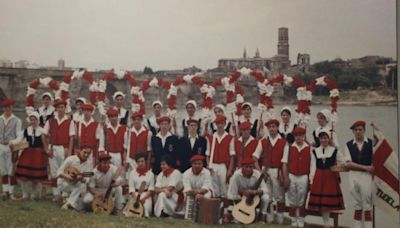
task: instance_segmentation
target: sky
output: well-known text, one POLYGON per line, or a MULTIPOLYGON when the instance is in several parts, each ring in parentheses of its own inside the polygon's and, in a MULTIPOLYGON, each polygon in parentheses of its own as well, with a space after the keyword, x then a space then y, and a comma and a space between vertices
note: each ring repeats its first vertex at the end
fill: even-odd
POLYGON ((68 66, 92 69, 111 69, 142 70, 147 65, 157 70, 180 69, 194 65, 203 69, 216 68, 219 58, 237 58, 242 56, 245 47, 249 56, 253 56, 257 47, 262 57, 273 57, 277 52, 278 27, 287 27, 289 31, 290 59, 295 64, 297 53, 310 53, 312 63, 339 57, 345 59, 356 58, 368 55, 379 55, 396 58, 396 0, 390 0, 243 0, 82 0, 0 0, 0 59, 8 59, 14 62, 22 59, 44 66, 55 66, 58 59, 63 58, 68 66))

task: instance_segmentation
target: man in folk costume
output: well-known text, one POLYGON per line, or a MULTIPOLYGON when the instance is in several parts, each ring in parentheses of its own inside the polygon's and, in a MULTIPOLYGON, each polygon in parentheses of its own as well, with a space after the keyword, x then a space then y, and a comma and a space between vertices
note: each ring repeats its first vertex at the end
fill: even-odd
POLYGON ((236 167, 240 169, 241 160, 242 160, 247 157, 252 158, 254 152, 257 148, 259 144, 259 141, 252 136, 251 135, 251 130, 252 124, 249 122, 243 122, 239 125, 240 133, 241 131, 241 136, 237 139, 235 141, 236 161, 236 167))
POLYGON ((86 103, 86 99, 83 97, 77 97, 75 101, 75 108, 76 110, 74 114, 73 112, 72 118, 74 121, 76 123, 82 120, 83 118, 83 111, 81 107, 82 105, 86 103))
POLYGON ((187 120, 192 119, 197 119, 199 122, 199 127, 197 133, 200 134, 198 135, 203 134, 202 124, 202 119, 197 116, 196 111, 197 109, 197 105, 196 101, 192 100, 188 100, 185 105, 186 111, 186 117, 181 121, 180 126, 177 133, 180 137, 187 136, 188 136, 188 131, 187 120))
POLYGON ((79 151, 76 155, 72 155, 65 159, 65 160, 59 168, 57 172, 58 177, 58 185, 60 186, 60 190, 64 192, 69 193, 69 195, 61 209, 65 210, 70 209, 83 210, 83 204, 82 197, 86 192, 87 188, 87 184, 89 181, 89 177, 78 176, 74 177, 64 172, 66 168, 72 167, 76 168, 79 172, 79 173, 83 173, 92 171, 93 167, 92 161, 88 160, 92 153, 92 146, 82 144, 79 151))
POLYGON ((314 130, 312 135, 313 135, 314 142, 312 143, 314 147, 319 147, 320 145, 319 139, 318 136, 321 131, 326 131, 331 132, 332 137, 330 139, 333 146, 339 147, 339 144, 336 133, 334 130, 332 125, 330 121, 331 116, 331 112, 327 109, 324 109, 317 113, 317 117, 318 127, 314 130))
POLYGON ((350 188, 350 192, 354 202, 354 213, 355 227, 359 228, 363 227, 367 228, 372 227, 373 216, 372 212, 373 204, 373 196, 372 192, 373 186, 373 178, 374 166, 372 165, 373 149, 373 141, 365 136, 366 124, 362 119, 358 121, 354 122, 350 128, 353 132, 354 138, 346 143, 345 152, 346 167, 350 170, 349 174, 350 188))
POLYGON ((222 115, 217 115, 214 121, 217 126, 217 132, 212 135, 208 136, 207 148, 206 152, 208 167, 211 171, 213 176, 214 197, 226 197, 226 186, 228 182, 234 171, 234 158, 235 154, 234 137, 226 132, 224 128, 226 123, 226 116, 222 115))
POLYGON ((58 99, 54 100, 54 106, 56 109, 56 115, 52 118, 47 121, 44 127, 44 133, 47 139, 45 142, 44 148, 49 158, 49 162, 51 182, 54 197, 53 200, 56 201, 60 200, 60 189, 57 184, 57 172, 62 163, 66 157, 70 156, 72 153, 74 142, 74 138, 76 130, 73 121, 65 114, 66 106, 66 101, 58 99))
POLYGON ((105 137, 107 144, 104 145, 106 150, 111 157, 111 163, 115 165, 116 167, 120 167, 124 165, 126 161, 125 137, 127 130, 126 125, 120 125, 118 117, 118 111, 114 108, 109 108, 107 111, 108 122, 107 125, 106 135, 105 137))
POLYGON ((304 227, 304 217, 306 216, 305 201, 307 195, 309 183, 309 177, 311 158, 311 148, 305 141, 306 129, 297 126, 292 133, 295 138, 295 142, 285 149, 281 162, 283 163, 284 187, 288 189, 287 194, 287 199, 289 207, 289 215, 291 218, 292 226, 304 227))
POLYGON ((251 134, 254 138, 259 137, 262 133, 263 132, 259 130, 260 126, 260 120, 253 117, 252 116, 252 104, 248 102, 244 102, 241 107, 241 110, 242 114, 239 119, 238 124, 239 125, 243 122, 249 122, 252 124, 251 129, 251 134))
MULTIPOLYGON (((213 188, 212 184, 212 180, 210 171, 204 167, 205 157, 202 155, 194 155, 190 160, 191 164, 191 168, 185 171, 183 175, 183 191, 186 197, 186 207, 188 207, 190 200, 188 200, 188 196, 193 200, 197 200, 203 197, 210 198, 212 197, 213 188)), ((188 211, 188 208, 185 209, 188 211)))
POLYGON ((54 115, 55 108, 53 107, 51 103, 53 100, 51 93, 47 92, 46 92, 42 94, 42 99, 43 103, 41 107, 38 108, 37 112, 38 112, 40 116, 40 120, 39 124, 43 127, 48 119, 52 118, 54 115))
POLYGON ((265 124, 268 130, 269 135, 261 139, 259 146, 252 155, 257 160, 256 165, 257 170, 261 170, 263 168, 267 169, 267 173, 268 177, 266 182, 268 191, 269 198, 269 202, 267 210, 267 222, 271 224, 274 220, 273 204, 275 201, 276 205, 277 223, 282 224, 284 219, 285 205, 285 190, 283 185, 282 162, 281 162, 285 149, 288 150, 288 145, 286 139, 282 137, 278 132, 278 128, 280 125, 278 119, 270 118, 265 124))
POLYGON ((162 105, 161 101, 157 100, 152 103, 152 105, 154 114, 147 118, 144 124, 145 124, 146 128, 150 130, 154 136, 155 135, 160 131, 158 130, 160 129, 157 123, 157 119, 162 116, 162 109, 163 105, 162 105))
POLYGON ((344 210, 344 205, 342 193, 340 186, 340 179, 339 173, 331 170, 331 167, 335 166, 339 162, 344 162, 344 158, 341 152, 336 147, 329 145, 331 132, 322 130, 319 134, 320 147, 313 149, 311 158, 310 181, 310 196, 308 200, 308 209, 321 212, 323 220, 324 227, 329 227, 330 212, 339 211, 344 210))
POLYGON ((114 109, 115 107, 118 111, 119 113, 118 119, 119 117, 120 124, 127 125, 128 125, 129 117, 129 110, 125 109, 124 106, 124 102, 125 94, 119 91, 118 91, 113 94, 113 98, 115 105, 114 109))
POLYGON ((100 123, 94 120, 92 116, 93 110, 94 110, 94 106, 90 104, 83 104, 81 107, 83 111, 83 119, 77 123, 77 133, 78 141, 80 145, 86 145, 91 146, 93 153, 88 159, 93 162, 93 168, 97 163, 98 153, 104 151, 104 132, 100 123))
POLYGON ((2 101, 0 105, 3 109, 4 113, 0 117, 0 169, 2 177, 2 189, 3 198, 9 197, 11 199, 16 199, 14 196, 14 187, 16 184, 16 179, 14 175, 13 164, 16 162, 14 153, 10 150, 10 141, 16 139, 17 133, 21 131, 22 127, 21 120, 13 114, 13 110, 15 102, 11 99, 6 99, 2 101))
POLYGON ((131 117, 132 121, 132 126, 127 132, 125 137, 125 141, 127 150, 127 162, 129 165, 129 170, 133 170, 137 168, 136 167, 135 155, 140 152, 146 154, 147 158, 147 167, 150 168, 150 163, 152 147, 151 141, 152 137, 151 131, 145 128, 143 124, 143 117, 144 113, 141 111, 132 113, 131 117))
MULTIPOLYGON (((215 116, 220 115, 225 115, 225 109, 224 105, 220 104, 218 104, 214 106, 213 111, 215 116)), ((217 130, 216 124, 213 122, 212 121, 209 125, 208 132, 206 133, 210 134, 214 134, 217 130)), ((226 123, 225 130, 228 134, 232 134, 232 122, 228 121, 226 123)))
POLYGON ((155 188, 156 200, 154 208, 154 215, 157 217, 165 217, 173 215, 178 204, 178 193, 183 189, 182 180, 182 175, 178 170, 173 168, 174 159, 168 155, 165 155, 160 162, 161 171, 158 175, 156 181, 155 188))
POLYGON ((179 149, 180 153, 179 157, 180 165, 180 171, 183 172, 190 168, 191 164, 190 159, 195 155, 205 155, 205 153, 207 145, 207 141, 205 137, 201 136, 198 135, 197 131, 199 127, 199 121, 196 119, 189 119, 188 121, 187 119, 188 132, 188 136, 185 136, 179 139, 179 149))
POLYGON ((282 122, 279 126, 279 133, 281 136, 282 137, 286 139, 289 144, 292 144, 294 141, 294 137, 292 134, 293 129, 297 127, 297 124, 295 124, 291 117, 292 113, 290 108, 286 106, 281 109, 281 114, 280 112, 282 122))
POLYGON ((260 186, 256 189, 254 189, 255 184, 257 183, 261 175, 260 171, 254 169, 254 165, 256 161, 250 157, 245 157, 241 162, 241 169, 236 170, 231 179, 229 185, 227 194, 227 198, 232 201, 236 202, 241 200, 242 196, 250 197, 249 196, 259 195, 261 200, 261 204, 259 205, 261 214, 263 215, 263 220, 265 220, 266 210, 268 203, 268 199, 267 188, 266 184, 264 180, 262 180, 260 186))
POLYGON ((144 209, 144 216, 148 218, 151 214, 152 208, 152 197, 153 195, 155 178, 154 175, 147 165, 147 154, 142 152, 135 153, 136 168, 131 171, 129 175, 129 181, 128 179, 129 188, 129 192, 132 199, 136 199, 141 185, 144 181, 145 185, 142 193, 140 196, 140 201, 143 205, 144 209))
POLYGON ((31 112, 28 116, 29 122, 29 126, 24 130, 19 132, 17 138, 10 142, 12 148, 14 144, 19 143, 25 140, 29 145, 29 147, 23 150, 20 154, 16 168, 15 177, 20 181, 22 193, 22 199, 29 199, 28 182, 32 183, 31 199, 35 199, 38 197, 37 186, 38 182, 44 181, 48 179, 48 174, 47 169, 48 159, 44 152, 43 146, 44 142, 43 129, 39 126, 39 122, 40 116, 38 112, 31 112))
POLYGON ((95 197, 106 193, 110 185, 112 186, 111 195, 114 202, 114 206, 116 210, 122 210, 124 201, 122 193, 122 189, 121 185, 122 181, 123 181, 121 177, 117 172, 119 168, 111 164, 110 159, 111 161, 111 156, 104 152, 99 155, 99 163, 93 170, 94 175, 90 179, 87 188, 87 194, 83 197, 83 202, 86 208, 90 208, 90 206, 95 197))
POLYGON ((180 165, 178 160, 179 156, 179 148, 178 144, 179 140, 177 136, 172 134, 170 131, 171 127, 171 117, 163 116, 158 119, 158 123, 160 127, 160 132, 156 135, 152 137, 151 142, 152 153, 152 157, 154 157, 154 163, 152 166, 153 174, 158 175, 161 171, 160 166, 162 156, 168 155, 172 158, 172 162, 170 166, 175 168, 180 165))

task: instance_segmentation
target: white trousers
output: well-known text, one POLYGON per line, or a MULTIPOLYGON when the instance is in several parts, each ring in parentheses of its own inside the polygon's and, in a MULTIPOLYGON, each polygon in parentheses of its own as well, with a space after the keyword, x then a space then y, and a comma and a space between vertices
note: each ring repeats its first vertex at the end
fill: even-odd
POLYGON ((353 206, 355 210, 372 210, 373 204, 372 190, 373 190, 372 178, 371 174, 367 172, 355 171, 350 171, 349 174, 349 179, 350 193, 352 197, 354 202, 353 206))
POLYGON ((210 167, 213 171, 212 178, 214 193, 214 197, 225 197, 227 192, 226 179, 227 169, 225 164, 216 164, 214 163, 210 165, 210 167))
POLYGON ((69 204, 75 209, 78 210, 82 210, 83 208, 83 199, 82 195, 86 192, 87 188, 87 187, 86 183, 79 182, 73 185, 70 184, 62 178, 58 178, 58 185, 61 191, 68 193, 69 193, 69 197, 66 199, 69 204))
POLYGON ((160 217, 162 211, 167 214, 169 215, 173 215, 175 213, 175 209, 177 205, 178 195, 178 194, 174 192, 171 197, 172 198, 167 198, 166 194, 163 192, 162 192, 158 194, 154 208, 154 214, 156 217, 160 217))
POLYGON ((300 207, 304 206, 305 200, 307 195, 308 187, 308 175, 304 175, 296 176, 292 174, 289 174, 289 179, 290 183, 289 184, 289 188, 286 194, 286 198, 287 200, 288 206, 293 207, 300 207))
MULTIPOLYGON (((8 145, 6 145, 0 144, 0 171, 2 176, 4 176, 8 175, 9 176, 13 176, 15 172, 14 167, 12 161, 12 154, 11 150, 8 145)), ((4 194, 6 192, 13 193, 14 191, 14 185, 8 184, 2 184, 2 188, 4 194)))
POLYGON ((57 176, 57 172, 59 168, 63 162, 65 158, 65 148, 62 146, 53 146, 53 157, 49 159, 50 173, 50 177, 52 178, 56 178, 57 176))
POLYGON ((116 167, 120 167, 122 165, 122 161, 121 154, 119 153, 109 153, 109 154, 111 157, 111 163, 115 165, 116 167))
MULTIPOLYGON (((119 187, 115 187, 111 190, 111 194, 113 198, 115 208, 119 210, 121 210, 123 207, 124 199, 123 201, 122 188, 121 186, 117 186, 119 187)), ((83 202, 85 206, 90 207, 90 205, 94 199, 95 198, 94 195, 89 192, 87 192, 83 198, 83 202)), ((96 188, 97 193, 98 192, 105 193, 107 190, 108 189, 100 188, 96 188)))
POLYGON ((268 194, 269 198, 269 202, 274 202, 272 201, 279 202, 284 202, 285 198, 285 192, 283 186, 281 186, 281 185, 278 178, 278 170, 280 169, 275 168, 272 168, 268 169, 269 178, 268 178, 266 183, 267 185, 268 194))

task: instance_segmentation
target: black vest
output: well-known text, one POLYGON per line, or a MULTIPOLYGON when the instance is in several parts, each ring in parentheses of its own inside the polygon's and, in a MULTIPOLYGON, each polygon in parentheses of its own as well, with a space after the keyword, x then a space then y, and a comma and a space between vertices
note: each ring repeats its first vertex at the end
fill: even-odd
POLYGON ((24 131, 24 137, 27 141, 29 143, 29 147, 32 148, 38 148, 43 147, 43 142, 42 144, 41 136, 37 136, 33 137, 28 135, 27 130, 26 128, 24 131))
POLYGON ((129 110, 127 110, 125 116, 121 118, 119 123, 123 125, 127 125, 129 116, 129 110))
POLYGON ((325 159, 325 162, 323 162, 323 159, 317 158, 315 150, 313 150, 313 153, 316 160, 316 165, 317 169, 328 169, 333 166, 334 166, 336 161, 337 149, 335 149, 331 157, 325 159))
POLYGON ((362 149, 360 152, 359 150, 356 143, 353 143, 353 140, 348 141, 346 144, 351 156, 353 162, 363 165, 371 165, 372 161, 373 151, 373 145, 372 140, 368 138, 368 142, 364 142, 363 145, 362 149))
MULTIPOLYGON (((212 133, 213 135, 217 130, 215 126, 215 123, 211 123, 210 126, 212 133)), ((228 134, 230 133, 231 123, 232 122, 228 122, 227 127, 226 125, 225 132, 227 132, 228 134)))
MULTIPOLYGON (((50 113, 52 114, 47 115, 44 117, 41 115, 40 114, 39 120, 39 124, 40 126, 44 126, 47 120, 48 120, 54 117, 54 112, 50 113)), ((39 109, 37 109, 38 114, 39 113, 39 109)))
POLYGON ((183 172, 187 170, 187 169, 191 167, 190 160, 192 156, 197 155, 201 155, 205 156, 205 153, 207 145, 207 141, 204 137, 200 136, 198 136, 192 150, 189 137, 183 136, 179 141, 179 159, 181 163, 180 171, 183 172))
MULTIPOLYGON (((188 136, 188 128, 186 124, 186 120, 184 119, 182 120, 183 136, 188 136)), ((203 119, 200 119, 202 118, 198 119, 198 123, 199 123, 198 125, 197 134, 200 135, 200 131, 201 121, 203 119)))
POLYGON ((173 163, 172 167, 176 168, 176 160, 177 162, 179 156, 178 155, 179 150, 178 149, 178 137, 174 135, 172 135, 166 138, 166 141, 164 147, 162 147, 162 142, 160 138, 155 135, 153 135, 151 141, 152 150, 154 157, 154 162, 153 167, 152 169, 154 174, 157 175, 161 172, 160 165, 161 159, 164 155, 168 155, 172 157, 173 163))
MULTIPOLYGON (((283 138, 285 138, 290 145, 293 144, 294 140, 295 142, 294 136, 291 132, 286 135, 283 132, 279 132, 280 136, 283 138)), ((293 128, 294 130, 297 126, 297 124, 294 124, 293 128)))
MULTIPOLYGON (((250 134, 255 138, 257 137, 257 132, 258 134, 257 130, 258 124, 258 119, 256 119, 253 124, 251 130, 250 134)), ((241 122, 239 120, 238 122, 238 126, 239 126, 241 122)), ((239 130, 238 128, 237 130, 239 130)))
POLYGON ((156 135, 160 130, 159 128, 158 130, 153 126, 152 126, 150 121, 151 120, 147 119, 147 124, 148 122, 149 129, 152 133, 152 135, 156 135))

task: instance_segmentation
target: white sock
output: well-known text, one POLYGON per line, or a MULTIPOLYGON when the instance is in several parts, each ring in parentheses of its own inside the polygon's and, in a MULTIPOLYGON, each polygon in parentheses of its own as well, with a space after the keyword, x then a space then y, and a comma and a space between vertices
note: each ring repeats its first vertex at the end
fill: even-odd
POLYGON ((278 224, 283 224, 284 220, 284 216, 283 213, 277 213, 277 220, 278 224))
POLYGON ((322 212, 321 215, 322 213, 322 217, 324 225, 328 225, 329 223, 330 216, 330 212, 322 212))
POLYGON ((32 183, 32 186, 31 197, 36 198, 38 195, 37 188, 38 190, 38 184, 36 183, 32 183))
POLYGON ((28 198, 28 196, 27 183, 25 181, 21 181, 20 183, 21 187, 22 195, 23 198, 28 198))
POLYGON ((355 226, 353 227, 358 228, 362 228, 362 224, 361 221, 355 220, 355 226))
POLYGON ((5 193, 9 191, 9 184, 3 184, 2 187, 3 193, 5 193))
POLYGON ((53 196, 59 196, 60 195, 60 191, 59 191, 58 187, 52 187, 53 196))
POLYGON ((15 185, 9 185, 8 187, 8 191, 11 195, 12 194, 14 193, 14 189, 15 185))
POLYGON ((370 221, 364 221, 364 228, 372 228, 373 227, 373 223, 370 221))

